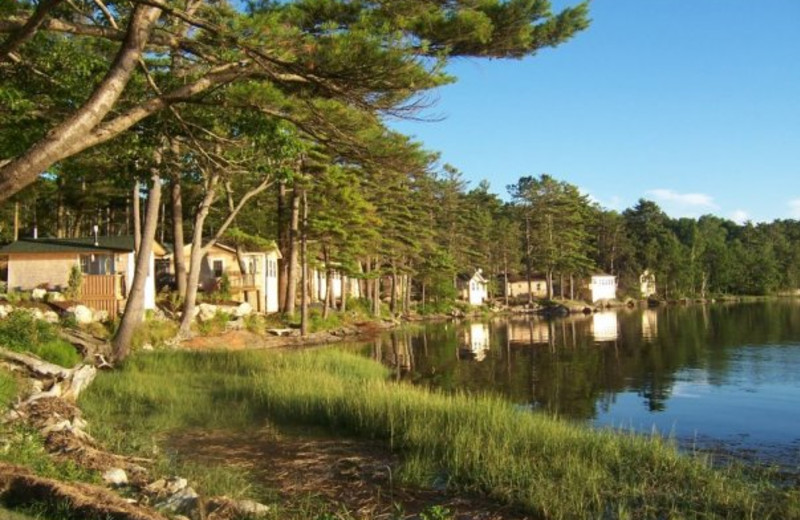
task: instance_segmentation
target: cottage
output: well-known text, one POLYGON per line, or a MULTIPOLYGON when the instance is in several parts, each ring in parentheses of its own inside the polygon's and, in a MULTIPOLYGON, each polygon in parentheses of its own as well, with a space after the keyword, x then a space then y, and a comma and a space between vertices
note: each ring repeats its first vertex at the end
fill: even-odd
POLYGON ((611 300, 616 298, 616 277, 608 274, 596 274, 591 276, 591 281, 589 287, 591 294, 592 303, 603 300, 611 300))
POLYGON ((640 276, 640 293, 642 298, 649 298, 656 294, 656 287, 655 274, 651 272, 647 268, 640 276))
MULTIPOLYGON (((349 277, 338 269, 332 268, 330 275, 332 299, 335 302, 340 300, 344 291, 347 291, 348 298, 357 298, 361 297, 361 288, 358 281, 349 277)), ((310 271, 311 296, 313 301, 324 301, 327 294, 328 277, 325 267, 313 268, 310 271)))
MULTIPOLYGON (((230 282, 231 298, 236 301, 247 302, 258 312, 273 313, 279 311, 278 270, 278 264, 281 254, 275 245, 265 251, 249 251, 241 252, 241 264, 235 248, 221 243, 215 243, 201 260, 199 283, 199 288, 207 293, 219 289, 223 276, 230 282)), ((188 262, 191 255, 191 245, 185 245, 184 255, 188 262)))
POLYGON ((481 305, 488 299, 488 281, 482 275, 482 270, 478 269, 471 276, 468 274, 459 274, 457 278, 457 282, 460 298, 466 301, 471 305, 481 305))
MULTIPOLYGON (((509 274, 506 279, 506 275, 497 275, 498 285, 501 289, 501 296, 507 296, 510 298, 527 297, 529 293, 529 284, 526 276, 515 274, 509 274)), ((534 298, 545 298, 548 296, 547 281, 542 273, 531 276, 530 293, 534 298)))
MULTIPOLYGON (((79 301, 92 308, 107 311, 112 319, 123 308, 132 285, 135 266, 134 241, 132 236, 101 236, 93 237, 65 239, 43 238, 24 238, 0 248, 0 255, 7 256, 7 287, 11 290, 30 290, 41 286, 60 291, 67 289, 70 272, 75 265, 79 266, 83 275, 79 301)), ((144 309, 155 309, 154 259, 167 253, 160 244, 154 243, 153 252, 149 260, 149 273, 145 288, 144 309)))

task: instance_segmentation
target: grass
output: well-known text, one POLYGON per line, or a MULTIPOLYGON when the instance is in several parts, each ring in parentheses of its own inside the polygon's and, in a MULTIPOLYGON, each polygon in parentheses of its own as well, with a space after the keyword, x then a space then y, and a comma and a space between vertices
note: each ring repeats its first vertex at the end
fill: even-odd
POLYGON ((755 480, 736 468, 713 469, 708 461, 679 454, 668 440, 590 429, 519 409, 493 396, 448 395, 388 381, 386 368, 372 361, 337 350, 325 349, 292 353, 262 352, 226 353, 167 352, 130 358, 121 371, 101 375, 80 401, 97 436, 116 449, 148 454, 163 433, 190 428, 249 428, 269 420, 280 424, 324 427, 333 433, 379 440, 403 455, 402 477, 409 483, 424 486, 443 481, 451 490, 481 494, 548 518, 800 518, 799 492, 777 488, 765 480, 755 480))
POLYGON ((12 374, 0 367, 0 412, 5 411, 11 405, 19 390, 17 379, 12 374))
POLYGON ((5 319, 0 321, 0 345, 17 352, 29 352, 34 354, 46 361, 65 367, 74 367, 82 358, 71 344, 59 338, 56 326, 33 317, 31 313, 24 310, 15 310, 5 319))

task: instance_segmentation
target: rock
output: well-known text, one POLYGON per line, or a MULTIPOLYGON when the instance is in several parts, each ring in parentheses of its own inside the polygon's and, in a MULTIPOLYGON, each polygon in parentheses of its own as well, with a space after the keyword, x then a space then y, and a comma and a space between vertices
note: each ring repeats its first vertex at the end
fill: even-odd
POLYGON ((60 302, 65 301, 65 298, 63 294, 57 291, 52 291, 47 293, 46 298, 47 302, 60 302))
POLYGON ((7 304, 2 304, 4 305, 0 305, 0 319, 4 319, 5 318, 13 311, 13 307, 12 306, 7 304))
POLYGON ((103 481, 107 484, 115 487, 127 485, 128 483, 128 478, 126 473, 123 469, 119 468, 112 468, 105 472, 102 476, 103 481))
POLYGON ((145 492, 151 495, 162 497, 173 495, 187 488, 188 484, 186 479, 178 477, 172 477, 168 479, 160 479, 152 483, 145 488, 145 492))
POLYGON ((77 323, 82 324, 87 324, 92 323, 94 318, 94 314, 91 309, 83 305, 76 305, 67 309, 68 316, 74 317, 77 323))
POLYGON ((44 299, 47 294, 47 290, 42 288, 36 288, 32 290, 31 294, 31 298, 34 300, 39 301, 44 299))
POLYGON ((60 318, 58 314, 54 311, 45 311, 42 315, 42 319, 45 321, 49 323, 58 323, 60 318))
POLYGON ((263 515, 269 512, 270 508, 263 504, 250 500, 240 500, 235 503, 237 508, 242 515, 263 515))
POLYGON ((107 310, 98 310, 93 312, 93 321, 99 322, 103 322, 108 321, 109 318, 109 314, 107 310))
POLYGON ((247 302, 243 302, 237 306, 233 312, 234 316, 239 317, 244 317, 250 315, 253 311, 253 307, 247 302))
POLYGON ((146 344, 142 345, 141 349, 145 351, 152 351, 154 350, 154 346, 150 343, 144 343, 146 344))
POLYGON ((203 303, 198 306, 198 311, 197 318, 202 322, 208 321, 213 318, 216 314, 218 310, 217 306, 209 304, 203 303))
POLYGON ((244 321, 241 319, 234 319, 236 320, 231 320, 226 323, 226 329, 229 330, 243 330, 245 327, 244 321))
POLYGON ((178 514, 184 514, 191 517, 193 512, 196 510, 199 504, 199 496, 197 492, 190 487, 185 487, 170 496, 162 502, 156 504, 157 508, 166 510, 178 514))
POLYGON ((32 309, 27 309, 33 318, 39 320, 43 320, 44 318, 44 314, 42 310, 38 308, 34 308, 32 309))

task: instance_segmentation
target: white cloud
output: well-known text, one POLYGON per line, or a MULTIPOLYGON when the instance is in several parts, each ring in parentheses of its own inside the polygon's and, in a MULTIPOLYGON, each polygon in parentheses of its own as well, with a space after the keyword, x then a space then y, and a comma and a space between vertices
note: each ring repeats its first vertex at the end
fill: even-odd
POLYGON ((703 207, 717 209, 718 205, 714 201, 713 197, 700 193, 679 193, 673 190, 667 189, 654 189, 646 192, 647 194, 652 196, 658 200, 674 203, 682 206, 703 207))
POLYGON ((788 204, 789 206, 789 212, 790 218, 796 219, 800 219, 800 198, 791 200, 788 204))
POLYGON ((615 195, 608 199, 601 199, 597 197, 592 193, 588 190, 582 187, 578 187, 579 192, 587 197, 590 203, 595 203, 605 209, 617 210, 621 209, 622 200, 621 197, 615 195))
POLYGON ((745 211, 740 209, 731 212, 730 219, 740 225, 746 222, 751 219, 750 215, 745 211))

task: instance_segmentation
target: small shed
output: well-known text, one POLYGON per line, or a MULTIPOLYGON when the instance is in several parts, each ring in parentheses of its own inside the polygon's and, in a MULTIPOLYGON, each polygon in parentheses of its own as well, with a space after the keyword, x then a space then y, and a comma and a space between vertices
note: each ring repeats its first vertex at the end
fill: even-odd
POLYGON ((458 288, 460 297, 471 305, 480 306, 488 299, 488 281, 482 275, 482 270, 478 269, 471 275, 465 273, 459 274, 457 278, 458 282, 458 288))
POLYGON ((603 273, 599 273, 591 276, 591 280, 589 287, 591 294, 592 303, 604 300, 612 300, 616 298, 616 291, 617 285, 616 276, 603 273))

